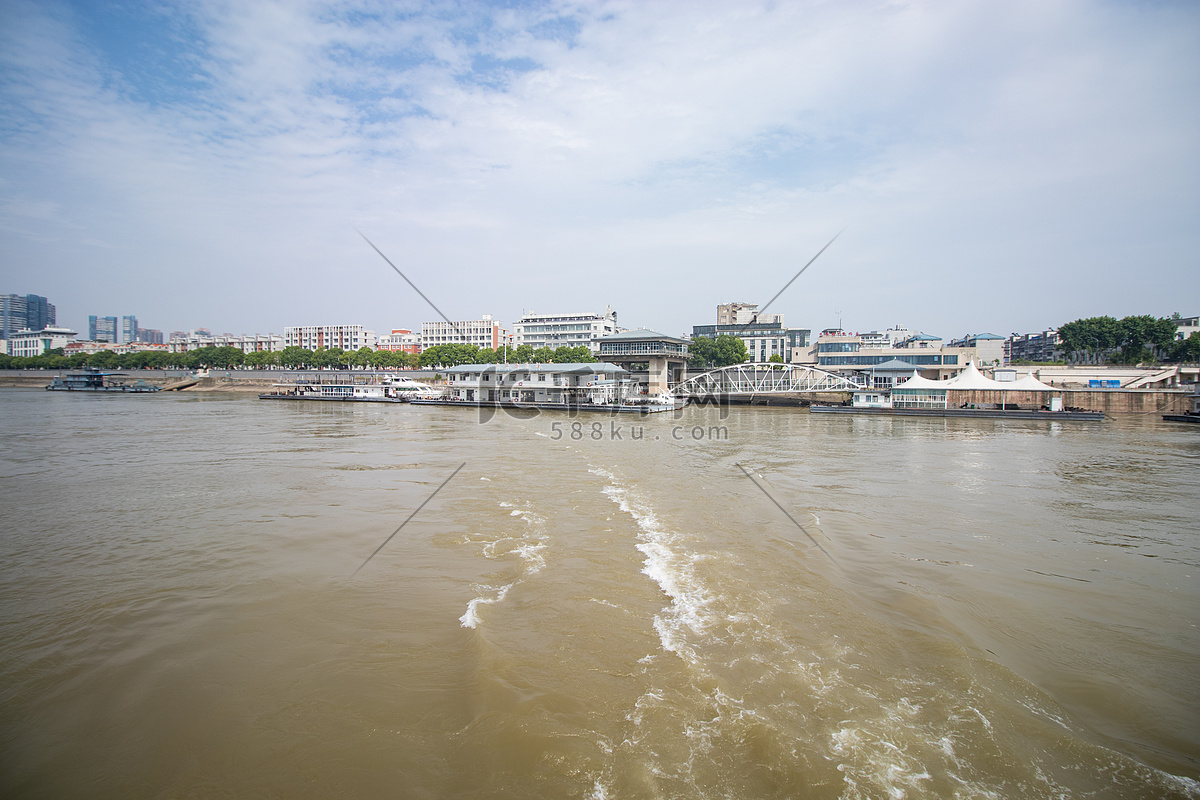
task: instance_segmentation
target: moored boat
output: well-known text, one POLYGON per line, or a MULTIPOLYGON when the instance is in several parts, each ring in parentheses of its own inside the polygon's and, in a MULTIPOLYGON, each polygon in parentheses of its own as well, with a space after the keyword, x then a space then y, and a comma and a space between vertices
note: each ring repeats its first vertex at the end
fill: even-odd
POLYGON ((86 369, 77 373, 69 373, 64 376, 55 376, 45 388, 50 391, 87 392, 144 393, 152 393, 160 391, 161 387, 149 384, 145 380, 139 379, 130 384, 123 379, 128 377, 125 373, 115 372, 103 372, 97 369, 86 369))
POLYGON ((1164 421, 1191 423, 1196 424, 1200 424, 1200 386, 1198 386, 1195 392, 1189 398, 1192 404, 1192 408, 1181 413, 1177 414, 1165 414, 1161 416, 1164 421))

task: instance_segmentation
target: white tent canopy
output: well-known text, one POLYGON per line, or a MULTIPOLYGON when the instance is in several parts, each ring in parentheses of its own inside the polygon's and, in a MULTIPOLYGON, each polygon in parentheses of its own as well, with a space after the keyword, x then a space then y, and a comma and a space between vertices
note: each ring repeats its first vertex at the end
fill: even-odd
POLYGON ((1008 391, 1057 391, 1052 387, 1040 381, 1030 373, 1015 382, 998 382, 988 378, 979 371, 973 362, 969 362, 961 374, 950 380, 938 381, 927 379, 918 375, 902 383, 897 384, 894 388, 917 389, 1008 391))
POLYGON ((956 377, 944 383, 944 388, 960 390, 980 390, 1003 391, 1013 389, 1012 383, 1001 383, 988 378, 979 371, 972 360, 963 371, 956 377))
POLYGON ((1053 387, 1042 382, 1031 373, 1028 373, 1019 379, 1011 383, 1011 388, 1015 390, 1034 391, 1059 391, 1053 387))
POLYGON ((949 381, 939 381, 931 380, 917 375, 903 382, 895 384, 893 388, 914 389, 934 389, 943 390, 949 388, 949 381))

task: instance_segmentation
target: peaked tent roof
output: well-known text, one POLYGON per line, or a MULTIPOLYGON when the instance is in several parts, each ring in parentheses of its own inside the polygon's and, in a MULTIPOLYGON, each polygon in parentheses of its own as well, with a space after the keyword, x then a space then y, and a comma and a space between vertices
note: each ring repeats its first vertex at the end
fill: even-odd
POLYGON ((971 360, 965 369, 958 376, 944 383, 945 388, 960 390, 1008 390, 1012 388, 1011 384, 998 382, 988 378, 981 373, 971 360))
POLYGON ((1011 389, 1015 390, 1036 391, 1059 391, 1052 387, 1042 382, 1038 379, 1030 372, 1015 381, 1011 382, 1011 389))
POLYGON ((973 361, 969 363, 961 374, 952 379, 944 381, 935 381, 924 378, 918 375, 901 384, 897 384, 894 388, 917 389, 993 390, 998 391, 1058 391, 1052 387, 1040 381, 1030 373, 1015 382, 998 382, 988 378, 979 372, 973 361))
POLYGON ((902 383, 897 384, 892 388, 897 389, 933 389, 944 390, 948 388, 951 381, 939 381, 931 380, 917 375, 902 383))

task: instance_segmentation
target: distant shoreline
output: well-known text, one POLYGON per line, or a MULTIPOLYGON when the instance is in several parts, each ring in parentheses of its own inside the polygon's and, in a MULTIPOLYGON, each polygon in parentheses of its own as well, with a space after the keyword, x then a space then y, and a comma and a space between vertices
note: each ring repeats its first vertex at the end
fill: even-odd
MULTIPOLYGON (((261 393, 272 390, 274 382, 257 379, 217 378, 206 377, 200 380, 196 385, 180 390, 186 392, 206 392, 261 393)), ((37 376, 5 376, 0 373, 0 388, 21 388, 44 389, 53 376, 49 374, 45 377, 37 376)), ((162 386, 177 382, 177 378, 145 378, 145 383, 156 386, 162 386)), ((136 379, 136 371, 129 375, 136 379)))

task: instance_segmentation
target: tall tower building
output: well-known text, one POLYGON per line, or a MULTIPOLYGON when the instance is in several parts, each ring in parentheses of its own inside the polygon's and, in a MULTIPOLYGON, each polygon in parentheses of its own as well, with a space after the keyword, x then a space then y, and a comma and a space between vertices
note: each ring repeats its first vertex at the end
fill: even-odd
POLYGON ((119 321, 116 316, 103 316, 89 315, 89 339, 93 341, 103 341, 111 343, 118 343, 119 321))
POLYGON ((129 344, 138 341, 138 332, 137 317, 129 315, 121 317, 121 334, 120 343, 125 344, 129 344))
POLYGON ((44 297, 32 294, 26 295, 6 294, 0 296, 0 338, 8 339, 19 330, 42 330, 56 325, 55 306, 44 297))

